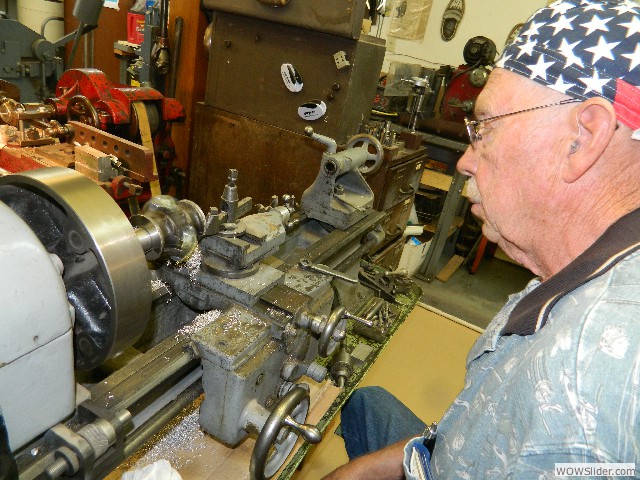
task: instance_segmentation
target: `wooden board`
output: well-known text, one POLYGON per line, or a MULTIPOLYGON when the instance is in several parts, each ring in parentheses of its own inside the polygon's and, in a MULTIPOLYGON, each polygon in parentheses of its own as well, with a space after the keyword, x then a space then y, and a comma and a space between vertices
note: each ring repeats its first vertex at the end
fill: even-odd
POLYGON ((458 255, 454 255, 447 263, 443 268, 435 277, 437 279, 443 282, 447 282, 450 278, 461 265, 464 261, 464 257, 458 255))
MULTIPOLYGON (((439 189, 444 191, 448 191, 451 185, 453 177, 450 175, 445 174, 435 171, 436 170, 425 169, 422 175, 420 185, 426 187, 431 187, 439 189)), ((462 196, 467 196, 466 193, 467 183, 465 182, 462 192, 462 196)))
MULTIPOLYGON (((251 436, 235 448, 226 447, 201 431, 197 423, 198 410, 200 401, 196 401, 179 415, 157 435, 141 448, 138 453, 107 476, 107 480, 118 480, 124 472, 139 468, 161 459, 167 459, 185 480, 227 479, 240 480, 249 480, 249 465, 255 441, 251 436)), ((316 425, 342 390, 327 381, 319 384, 305 377, 304 381, 310 385, 311 407, 306 423, 316 425)), ((284 466, 301 445, 302 441, 299 439, 284 466)), ((278 478, 280 471, 272 478, 278 478)))
POLYGON ((450 187, 452 179, 452 176, 441 173, 433 170, 425 169, 422 175, 421 182, 420 182, 422 186, 431 187, 446 191, 448 191, 450 187))

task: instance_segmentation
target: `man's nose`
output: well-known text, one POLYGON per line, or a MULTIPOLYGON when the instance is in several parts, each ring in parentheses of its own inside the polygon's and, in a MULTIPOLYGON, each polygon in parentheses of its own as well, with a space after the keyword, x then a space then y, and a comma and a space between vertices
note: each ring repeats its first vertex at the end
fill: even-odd
POLYGON ((476 172, 477 160, 475 151, 470 144, 462 156, 458 161, 456 167, 458 171, 464 175, 469 176, 475 175, 476 172))

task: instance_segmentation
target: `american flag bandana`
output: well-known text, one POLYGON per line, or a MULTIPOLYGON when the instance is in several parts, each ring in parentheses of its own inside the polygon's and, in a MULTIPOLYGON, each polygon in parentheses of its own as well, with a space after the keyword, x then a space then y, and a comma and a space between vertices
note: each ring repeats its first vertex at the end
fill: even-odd
POLYGON ((583 100, 596 96, 603 97, 612 103, 620 121, 634 130, 633 138, 640 139, 640 53, 640 5, 629 0, 561 0, 539 10, 524 24, 515 40, 506 47, 496 66, 515 72, 567 95, 583 100))

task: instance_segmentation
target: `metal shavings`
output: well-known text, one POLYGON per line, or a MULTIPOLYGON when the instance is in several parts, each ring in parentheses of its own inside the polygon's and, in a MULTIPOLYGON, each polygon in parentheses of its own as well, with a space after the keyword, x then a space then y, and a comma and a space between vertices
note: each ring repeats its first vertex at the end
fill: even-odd
POLYGON ((214 321, 223 313, 219 310, 211 310, 197 316, 191 323, 184 326, 178 331, 178 335, 190 336, 196 333, 200 330, 214 321))
POLYGON ((151 280, 151 289, 152 293, 159 291, 167 291, 167 304, 171 301, 173 295, 173 291, 167 283, 159 279, 151 280))
POLYGON ((249 332, 248 329, 252 327, 264 327, 268 325, 261 320, 256 319, 254 318, 249 324, 241 318, 241 312, 234 310, 226 313, 224 320, 221 324, 222 330, 222 334, 238 334, 245 337, 249 332))
POLYGON ((197 244, 191 254, 187 257, 181 260, 175 260, 170 258, 166 260, 165 265, 169 267, 186 268, 188 271, 191 282, 195 283, 196 277, 199 271, 202 260, 202 252, 197 244))
POLYGON ((169 288, 168 284, 161 280, 157 279, 151 281, 151 287, 152 291, 154 291, 163 288, 163 287, 169 290, 169 288))
POLYGON ((199 247, 200 246, 196 246, 194 250, 190 256, 185 260, 184 266, 188 269, 191 282, 195 282, 196 275, 200 269, 202 258, 202 253, 199 247))
POLYGON ((272 318, 290 320, 292 319, 292 315, 282 310, 275 308, 271 307, 267 307, 267 314, 272 318))
POLYGON ((175 420, 149 442, 141 449, 142 457, 134 461, 133 468, 141 468, 162 459, 168 460, 175 469, 179 470, 193 461, 192 457, 199 456, 199 451, 206 449, 204 441, 205 435, 200 428, 198 420, 199 416, 198 406, 199 402, 196 402, 178 415, 175 420))

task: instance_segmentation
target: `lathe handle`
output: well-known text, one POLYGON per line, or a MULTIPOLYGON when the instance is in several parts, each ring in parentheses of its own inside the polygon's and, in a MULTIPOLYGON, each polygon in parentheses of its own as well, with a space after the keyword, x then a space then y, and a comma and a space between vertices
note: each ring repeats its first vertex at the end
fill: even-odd
POLYGON ((290 438, 292 434, 296 433, 302 436, 308 443, 318 443, 322 438, 321 432, 314 426, 299 423, 292 416, 298 417, 302 422, 306 418, 309 407, 309 391, 301 386, 296 386, 284 395, 270 414, 257 438, 250 462, 250 480, 264 480, 274 475, 286 459, 295 444, 295 439, 290 438), (284 432, 287 436, 278 442, 282 428, 292 427, 296 432, 284 432), (304 410, 294 413, 299 407, 304 410), (273 447, 274 452, 270 456, 273 447))
POLYGON ((408 185, 410 186, 404 187, 399 189, 398 192, 403 195, 412 195, 414 194, 416 190, 415 189, 412 185, 408 185))
POLYGON ((364 175, 370 175, 376 172, 382 164, 384 154, 384 150, 382 145, 378 139, 368 134, 358 134, 351 138, 346 145, 346 149, 354 148, 361 148, 366 150, 367 154, 365 163, 358 168, 359 172, 364 175), (369 152, 369 146, 372 145, 374 146, 377 152, 373 153, 369 152), (373 165, 369 163, 373 161, 373 165))
POLYGON ((326 357, 334 352, 338 346, 341 339, 337 341, 334 337, 334 333, 337 329, 342 332, 342 338, 344 338, 344 332, 346 332, 346 318, 343 318, 346 312, 346 307, 337 307, 330 315, 325 326, 320 335, 318 346, 318 354, 322 357, 326 357))
POLYGON ((320 431, 316 426, 307 424, 302 424, 295 421, 291 416, 287 416, 284 420, 284 424, 289 427, 293 429, 307 442, 312 444, 316 444, 320 442, 322 438, 322 435, 320 431))

